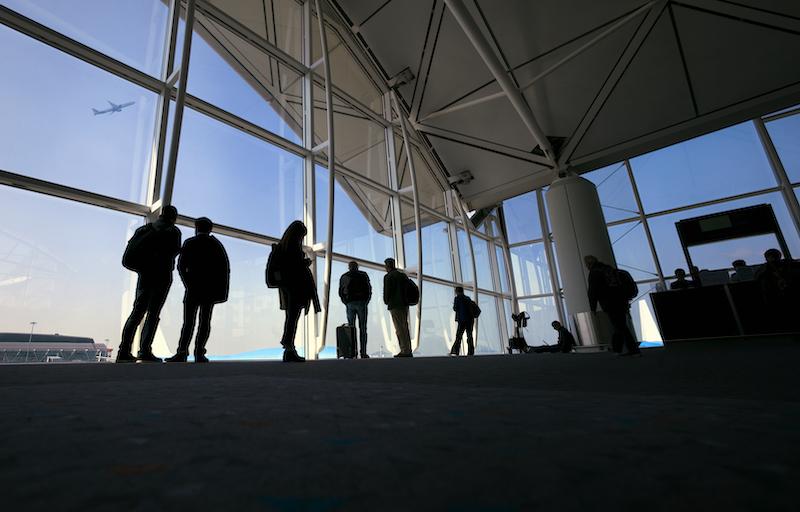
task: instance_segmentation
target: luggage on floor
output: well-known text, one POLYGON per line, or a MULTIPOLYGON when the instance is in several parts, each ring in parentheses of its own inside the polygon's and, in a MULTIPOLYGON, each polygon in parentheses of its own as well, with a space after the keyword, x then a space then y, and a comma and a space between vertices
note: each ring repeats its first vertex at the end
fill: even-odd
POLYGON ((355 358, 357 353, 356 348, 356 328, 347 324, 343 324, 336 328, 336 342, 337 358, 355 358))

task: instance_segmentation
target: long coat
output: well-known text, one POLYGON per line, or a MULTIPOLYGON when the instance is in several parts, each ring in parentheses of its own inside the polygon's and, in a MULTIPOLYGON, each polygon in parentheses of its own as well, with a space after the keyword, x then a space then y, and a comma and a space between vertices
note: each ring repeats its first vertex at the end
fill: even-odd
POLYGON ((310 268, 311 261, 300 251, 296 254, 289 254, 281 250, 279 244, 272 244, 272 253, 270 257, 272 261, 273 270, 278 285, 281 310, 287 310, 290 305, 299 305, 308 312, 312 302, 316 312, 320 311, 319 300, 315 283, 310 268))

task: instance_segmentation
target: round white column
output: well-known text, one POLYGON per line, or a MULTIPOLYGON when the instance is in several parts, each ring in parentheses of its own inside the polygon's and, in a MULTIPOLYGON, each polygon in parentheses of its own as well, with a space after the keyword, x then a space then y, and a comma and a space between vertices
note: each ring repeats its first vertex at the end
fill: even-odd
POLYGON ((603 262, 616 267, 616 264, 602 209, 595 185, 591 182, 576 175, 570 175, 553 181, 546 193, 547 204, 564 295, 568 313, 573 316, 590 310, 587 292, 587 272, 583 259, 587 255, 593 255, 603 262))

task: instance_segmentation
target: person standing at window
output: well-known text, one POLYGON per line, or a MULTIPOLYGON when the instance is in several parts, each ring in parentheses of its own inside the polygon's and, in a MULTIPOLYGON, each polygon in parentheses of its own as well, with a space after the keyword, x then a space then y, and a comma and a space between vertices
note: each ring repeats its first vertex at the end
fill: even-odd
POLYGON ((184 306, 184 321, 176 354, 165 361, 170 362, 186 362, 188 357, 188 348, 194 332, 196 319, 199 311, 199 323, 195 344, 194 359, 196 363, 207 363, 205 347, 210 334, 212 312, 215 304, 227 301, 229 289, 230 267, 228 256, 222 244, 211 234, 213 227, 212 221, 204 216, 195 221, 196 236, 189 238, 183 245, 178 260, 178 270, 185 287, 184 306))
POLYGON ((409 300, 407 294, 410 280, 406 274, 396 268, 396 264, 394 258, 386 258, 385 263, 386 274, 384 277, 384 301, 391 315, 400 348, 400 352, 393 357, 413 357, 411 344, 411 340, 408 323, 409 311, 409 300))
POLYGON ((123 266, 138 273, 138 279, 133 309, 124 326, 116 362, 120 363, 140 361, 145 362, 163 362, 152 354, 152 344, 160 318, 160 312, 165 302, 172 283, 172 274, 175 264, 175 259, 181 248, 181 233, 175 225, 177 218, 177 210, 174 206, 166 205, 157 220, 137 229, 129 241, 122 259, 123 266), (144 318, 144 323, 141 335, 138 357, 134 358, 131 352, 135 333, 144 318))
POLYGON ((675 274, 676 280, 670 284, 670 290, 683 290, 695 287, 694 281, 686 279, 686 272, 681 268, 675 269, 675 274))
POLYGON ((358 326, 361 358, 369 358, 367 351, 367 310, 372 294, 371 284, 368 276, 365 271, 360 271, 356 261, 350 261, 348 265, 348 271, 341 276, 339 284, 339 296, 345 305, 348 325, 355 327, 356 318, 358 318, 358 326))
POLYGON ((288 226, 279 242, 273 245, 267 264, 266 273, 267 287, 279 289, 280 309, 285 311, 285 320, 281 344, 284 349, 283 362, 302 362, 306 359, 297 354, 294 341, 298 322, 302 311, 308 312, 313 302, 315 313, 319 313, 321 309, 315 283, 310 269, 311 261, 303 252, 302 244, 307 231, 305 225, 300 221, 294 221, 288 226))
POLYGON ((455 296, 453 304, 453 309, 457 326, 456 338, 450 352, 451 356, 458 356, 460 353, 462 336, 466 333, 466 337, 468 349, 467 355, 470 356, 474 355, 473 327, 474 327, 476 305, 471 298, 465 295, 463 287, 459 286, 455 288, 455 296))

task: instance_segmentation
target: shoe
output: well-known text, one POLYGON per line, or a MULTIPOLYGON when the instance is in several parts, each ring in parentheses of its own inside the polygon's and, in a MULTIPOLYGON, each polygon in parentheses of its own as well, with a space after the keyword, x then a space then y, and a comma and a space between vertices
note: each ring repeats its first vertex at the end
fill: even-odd
POLYGON ((119 352, 116 357, 115 362, 118 363, 134 363, 136 362, 136 358, 129 352, 119 352))
POLYGON ((151 353, 147 354, 141 354, 141 352, 137 358, 138 361, 144 363, 161 363, 164 361, 160 358, 155 356, 151 353))
POLYGON ((194 362, 197 363, 209 363, 209 359, 204 355, 195 355, 194 358, 194 362))
POLYGON ((371 357, 367 354, 361 354, 360 358, 363 359, 368 359, 371 357))
POLYGON ((455 357, 459 356, 459 353, 457 352, 452 352, 452 350, 449 354, 449 356, 455 357))
POLYGON ((413 357, 413 354, 409 352, 408 353, 400 352, 393 357, 398 358, 402 358, 409 357, 407 358, 413 357))
POLYGON ((188 358, 186 354, 177 353, 173 356, 165 359, 165 362, 170 363, 179 362, 183 363, 187 362, 188 358))
POLYGON ((305 358, 302 357, 297 354, 296 350, 285 349, 283 355, 283 362, 305 362, 305 358))

